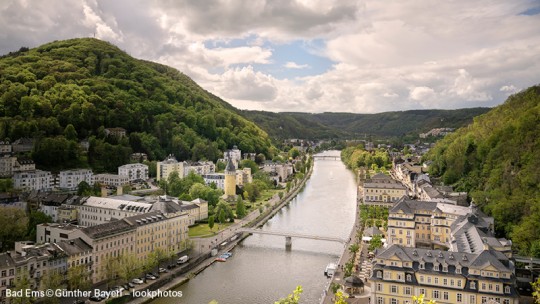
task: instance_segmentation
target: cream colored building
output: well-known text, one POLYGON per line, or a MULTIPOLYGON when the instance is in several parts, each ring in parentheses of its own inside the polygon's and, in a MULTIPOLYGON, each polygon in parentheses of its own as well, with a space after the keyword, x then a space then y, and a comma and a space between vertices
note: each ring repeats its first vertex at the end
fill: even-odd
POLYGON ((184 173, 184 163, 182 162, 178 162, 173 155, 169 155, 165 160, 161 162, 157 162, 157 173, 156 180, 158 181, 162 179, 168 179, 169 175, 173 172, 177 172, 180 178, 182 178, 184 173))
POLYGON ((90 196, 80 205, 76 205, 78 212, 78 223, 83 226, 93 226, 109 222, 110 221, 148 212, 151 211, 152 204, 143 202, 137 202, 111 198, 99 197, 90 196))
POLYGON ((365 181, 361 187, 362 195, 364 204, 373 205, 386 206, 390 207, 400 199, 407 195, 407 188, 400 182, 393 179, 388 175, 381 173, 377 173, 372 178, 365 181))
POLYGON ((371 295, 370 303, 383 304, 412 304, 412 296, 424 294, 426 300, 434 300, 439 304, 483 304, 490 300, 503 304, 519 304, 519 297, 515 287, 514 266, 503 253, 493 250, 485 250, 479 253, 467 253, 411 248, 393 245, 376 254, 370 279, 371 295))
POLYGON ((246 167, 241 170, 236 170, 236 183, 238 186, 242 186, 248 183, 252 183, 253 181, 252 175, 251 172, 251 168, 247 167, 246 167))

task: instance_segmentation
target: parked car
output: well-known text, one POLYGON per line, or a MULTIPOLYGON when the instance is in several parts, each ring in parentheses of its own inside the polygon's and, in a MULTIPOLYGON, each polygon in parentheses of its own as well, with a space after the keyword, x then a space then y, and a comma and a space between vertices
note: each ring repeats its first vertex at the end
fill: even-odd
POLYGON ((176 264, 171 264, 167 266, 168 269, 172 269, 176 267, 178 265, 176 264))
POLYGON ((159 268, 158 271, 160 273, 168 272, 168 270, 164 268, 159 268))
POLYGON ((129 288, 134 288, 135 286, 132 282, 128 282, 127 284, 129 288))
POLYGON ((143 284, 144 282, 142 279, 136 278, 132 280, 132 283, 135 284, 143 284))
POLYGON ((156 280, 157 278, 153 275, 149 273, 150 274, 146 274, 146 279, 152 280, 156 280))
POLYGON ((179 258, 178 257, 177 264, 182 264, 188 261, 189 257, 186 255, 183 256, 179 258))

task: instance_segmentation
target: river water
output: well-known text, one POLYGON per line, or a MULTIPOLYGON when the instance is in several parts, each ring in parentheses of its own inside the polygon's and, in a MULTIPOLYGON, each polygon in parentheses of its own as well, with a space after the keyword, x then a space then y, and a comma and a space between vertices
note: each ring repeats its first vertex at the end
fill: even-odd
MULTIPOLYGON (((246 304, 271 303, 291 293, 300 284, 303 289, 300 303, 319 303, 324 289, 329 283, 323 272, 328 263, 337 261, 344 249, 344 245, 334 242, 292 238, 292 250, 285 250, 285 237, 266 235, 252 235, 246 239, 233 250, 233 256, 223 263, 215 263, 187 283, 176 288, 184 294, 180 299, 164 298, 154 300, 153 304, 172 303, 206 304, 215 299, 220 304, 246 304)), ((265 230, 291 231, 304 234, 348 238, 354 224, 356 197, 356 185, 353 175, 340 160, 315 160, 313 174, 301 192, 293 200, 261 228, 265 230)), ((339 151, 328 151, 321 155, 339 155, 339 151)))

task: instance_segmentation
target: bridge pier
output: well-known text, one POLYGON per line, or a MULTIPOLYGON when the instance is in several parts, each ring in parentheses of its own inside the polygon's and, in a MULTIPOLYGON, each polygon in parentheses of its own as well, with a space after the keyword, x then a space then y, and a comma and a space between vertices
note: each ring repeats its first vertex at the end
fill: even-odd
POLYGON ((292 244, 292 237, 288 236, 286 236, 285 239, 285 244, 286 248, 291 248, 292 244))

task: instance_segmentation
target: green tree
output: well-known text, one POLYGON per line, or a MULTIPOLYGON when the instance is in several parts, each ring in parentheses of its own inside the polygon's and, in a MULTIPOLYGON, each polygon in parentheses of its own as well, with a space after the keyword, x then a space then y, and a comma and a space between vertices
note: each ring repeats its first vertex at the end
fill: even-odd
POLYGON ((533 287, 533 292, 532 294, 535 300, 535 303, 540 303, 540 279, 539 277, 536 281, 531 283, 532 289, 533 287))
POLYGON ((240 162, 240 166, 243 168, 250 168, 251 170, 251 174, 254 174, 258 172, 259 170, 259 168, 256 162, 252 160, 248 159, 245 159, 240 162))
POLYGON ((2 229, 0 229, 0 244, 2 251, 5 251, 13 248, 16 241, 24 240, 29 228, 28 222, 29 222, 28 218, 23 210, 19 208, 11 207, 2 207, 0 210, 0 223, 2 223, 2 229))
POLYGON ((278 301, 275 302, 275 304, 298 304, 300 299, 300 296, 303 291, 302 286, 298 285, 296 288, 293 292, 294 293, 289 295, 285 298, 283 298, 278 301))
POLYGON ((36 226, 40 224, 47 223, 51 223, 53 222, 52 218, 48 215, 40 211, 36 211, 32 210, 33 211, 30 211, 28 224, 27 231, 27 237, 32 240, 36 240, 36 226))
POLYGON ((345 301, 344 295, 342 291, 337 291, 335 295, 336 296, 336 300, 333 302, 336 304, 347 304, 346 299, 345 301))
POLYGON ((237 197, 236 208, 236 214, 238 219, 244 218, 246 214, 246 209, 242 198, 240 196, 237 197))
POLYGON ((68 285, 71 290, 80 290, 84 291, 91 287, 91 274, 86 264, 82 264, 74 266, 68 267, 67 276, 67 281, 68 285))
POLYGON ((374 235, 370 241, 368 249, 370 251, 372 251, 378 248, 382 247, 382 236, 380 235, 374 235))
POLYGON ((141 262, 133 252, 128 254, 122 254, 119 258, 118 275, 122 282, 128 282, 136 276, 141 272, 141 262))
POLYGON ((250 202, 255 202, 260 196, 261 195, 259 187, 256 183, 249 183, 244 186, 244 190, 247 192, 247 196, 250 202))
POLYGON ((300 152, 297 148, 293 148, 289 150, 288 154, 290 158, 295 159, 300 156, 300 152))
POLYGON ((27 304, 35 302, 33 297, 28 297, 24 296, 25 290, 29 290, 31 286, 31 280, 30 275, 28 271, 23 271, 20 275, 15 278, 14 284, 13 288, 10 289, 13 291, 23 291, 23 296, 21 297, 17 297, 11 298, 11 303, 20 304, 27 304))
POLYGON ((78 135, 77 132, 72 124, 68 124, 64 130, 64 137, 68 140, 72 141, 76 141, 78 139, 78 135))
POLYGON ((212 215, 213 216, 209 216, 208 220, 208 224, 211 231, 212 230, 214 226, 214 216, 212 215))
POLYGON ((355 254, 357 253, 360 247, 359 246, 357 243, 355 243, 349 246, 349 252, 354 255, 355 254))
MULTIPOLYGON (((63 280, 63 276, 59 273, 58 272, 49 270, 45 275, 41 277, 40 284, 40 290, 45 290, 50 289, 55 290, 60 289, 64 287, 63 280)), ((46 297, 44 300, 45 303, 49 303, 53 304, 58 303, 60 302, 59 298, 55 297, 46 297)))

